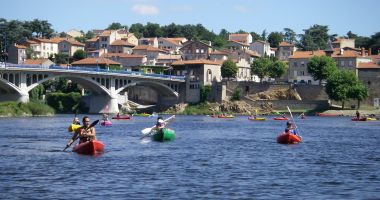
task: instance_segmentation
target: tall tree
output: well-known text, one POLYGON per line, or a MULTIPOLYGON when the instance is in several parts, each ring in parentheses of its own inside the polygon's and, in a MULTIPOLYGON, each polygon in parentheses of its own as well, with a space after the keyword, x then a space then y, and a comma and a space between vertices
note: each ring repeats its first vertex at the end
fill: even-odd
POLYGON ((378 54, 380 51, 380 32, 379 32, 375 33, 375 34, 371 36, 369 43, 370 44, 369 46, 372 50, 371 54, 378 54))
POLYGON ((321 81, 327 79, 329 75, 330 75, 335 71, 337 70, 336 64, 334 60, 330 57, 326 56, 314 56, 314 57, 310 59, 310 60, 307 64, 307 68, 308 72, 314 79, 315 80, 319 80, 319 84, 321 85, 321 81))
POLYGON ((139 23, 134 23, 136 24, 132 24, 130 27, 129 31, 132 33, 134 33, 134 35, 138 38, 143 37, 144 31, 145 28, 143 24, 139 23))
POLYGON ((291 44, 296 44, 297 42, 297 35, 292 29, 288 28, 284 28, 284 36, 283 40, 286 42, 290 43, 291 44))
POLYGON ((344 109, 345 103, 348 99, 352 98, 352 87, 357 85, 358 80, 356 76, 352 71, 348 70, 336 70, 328 77, 326 87, 326 92, 331 100, 340 101, 342 102, 342 109, 344 109))
POLYGON ((269 77, 274 78, 279 78, 283 75, 284 75, 287 69, 287 66, 285 62, 278 60, 276 61, 272 61, 268 68, 268 73, 269 77))
POLYGON ((328 30, 329 32, 328 26, 324 26, 316 24, 309 28, 304 30, 305 34, 301 34, 301 41, 300 39, 301 47, 305 50, 309 50, 326 49, 327 44, 329 37, 328 30))
POLYGON ((237 64, 232 61, 233 60, 227 59, 229 60, 224 61, 222 65, 221 70, 222 77, 227 77, 229 80, 232 76, 232 78, 236 77, 236 76, 238 69, 236 65, 237 64))
POLYGON ((360 104, 362 100, 363 100, 369 96, 368 94, 368 90, 363 84, 363 83, 358 80, 357 80, 355 84, 350 88, 348 96, 352 99, 356 99, 357 101, 357 106, 358 110, 360 108, 360 104))
POLYGON ((254 60, 251 65, 251 73, 256 75, 260 78, 260 82, 262 82, 264 77, 268 76, 269 74, 268 68, 269 68, 272 63, 271 59, 267 57, 261 57, 259 58, 254 60))
POLYGON ((261 35, 261 38, 260 39, 264 41, 268 40, 267 39, 267 33, 266 29, 264 29, 261 35))
POLYGON ((73 55, 73 61, 81 60, 85 58, 86 56, 86 55, 85 51, 84 51, 80 49, 79 49, 75 51, 73 55))
POLYGON ((162 35, 162 31, 159 24, 155 23, 151 23, 149 21, 145 27, 144 32, 144 37, 161 37, 162 35))
POLYGON ((280 32, 271 32, 268 36, 268 42, 269 42, 271 47, 278 48, 279 44, 279 43, 283 41, 283 34, 280 32))
POLYGON ((229 34, 231 34, 225 29, 221 29, 220 34, 219 32, 219 36, 226 40, 230 39, 229 38, 229 34))
POLYGON ((122 28, 126 29, 128 28, 128 27, 124 25, 124 26, 117 22, 113 22, 113 23, 109 25, 106 29, 107 30, 113 30, 124 29, 122 28))
POLYGON ((250 34, 252 35, 252 40, 255 41, 262 39, 261 38, 261 36, 255 32, 251 32, 250 34))

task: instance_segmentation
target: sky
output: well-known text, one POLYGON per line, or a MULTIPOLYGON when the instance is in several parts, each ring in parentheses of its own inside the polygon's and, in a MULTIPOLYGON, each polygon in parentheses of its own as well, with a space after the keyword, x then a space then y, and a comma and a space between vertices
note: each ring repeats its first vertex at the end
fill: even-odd
POLYGON ((4 18, 8 21, 13 20, 30 21, 34 19, 47 20, 55 31, 61 32, 73 29, 86 31, 94 29, 104 29, 114 22, 129 26, 135 23, 145 24, 148 22, 157 23, 162 26, 173 23, 182 25, 187 24, 201 24, 209 30, 217 34, 224 28, 231 33, 241 30, 261 34, 264 29, 268 32, 281 31, 285 28, 292 28, 298 35, 315 24, 329 26, 329 34, 345 35, 349 31, 362 36, 370 36, 380 31, 379 0, 320 0, 316 1, 306 0, 58 0, 2 0, 0 18, 4 18))

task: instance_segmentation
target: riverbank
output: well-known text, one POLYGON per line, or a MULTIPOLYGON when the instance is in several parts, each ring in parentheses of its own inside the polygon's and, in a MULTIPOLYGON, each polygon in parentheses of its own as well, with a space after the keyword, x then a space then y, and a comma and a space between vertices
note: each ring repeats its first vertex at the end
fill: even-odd
POLYGON ((53 116, 55 112, 54 113, 54 109, 43 103, 37 102, 30 102, 26 103, 16 102, 1 102, 0 105, 0 117, 20 117, 41 116, 53 116))

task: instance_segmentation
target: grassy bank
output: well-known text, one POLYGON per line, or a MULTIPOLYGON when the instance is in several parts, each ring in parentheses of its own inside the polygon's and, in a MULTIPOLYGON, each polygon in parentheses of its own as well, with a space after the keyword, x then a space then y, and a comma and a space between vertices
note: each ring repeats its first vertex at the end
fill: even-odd
POLYGON ((53 115, 54 113, 54 109, 50 107, 45 104, 38 102, 30 102, 26 103, 16 102, 1 102, 0 105, 0 116, 3 117, 8 117, 29 116, 46 116, 53 115))

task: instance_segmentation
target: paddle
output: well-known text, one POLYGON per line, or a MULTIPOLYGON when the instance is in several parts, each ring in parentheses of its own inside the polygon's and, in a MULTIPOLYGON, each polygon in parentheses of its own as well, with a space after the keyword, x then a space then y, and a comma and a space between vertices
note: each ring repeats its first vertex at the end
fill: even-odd
POLYGON ((300 136, 300 133, 298 129, 296 124, 295 123, 292 113, 289 107, 287 105, 287 108, 290 114, 292 121, 293 125, 294 123, 295 129, 296 130, 298 135, 300 136))
MULTIPOLYGON (((66 145, 66 147, 62 150, 64 151, 72 145, 72 143, 73 143, 79 138, 79 134, 70 144, 66 145)), ((95 120, 95 121, 91 123, 89 127, 85 129, 88 130, 90 128, 95 126, 99 121, 100 120, 95 120)))
MULTIPOLYGON (((150 135, 150 134, 156 126, 155 124, 155 126, 148 128, 144 128, 146 129, 141 130, 141 132, 143 135, 141 139, 149 135, 150 135)), ((168 124, 169 123, 171 119, 175 118, 175 115, 172 115, 172 116, 164 120, 164 122, 168 124)))

